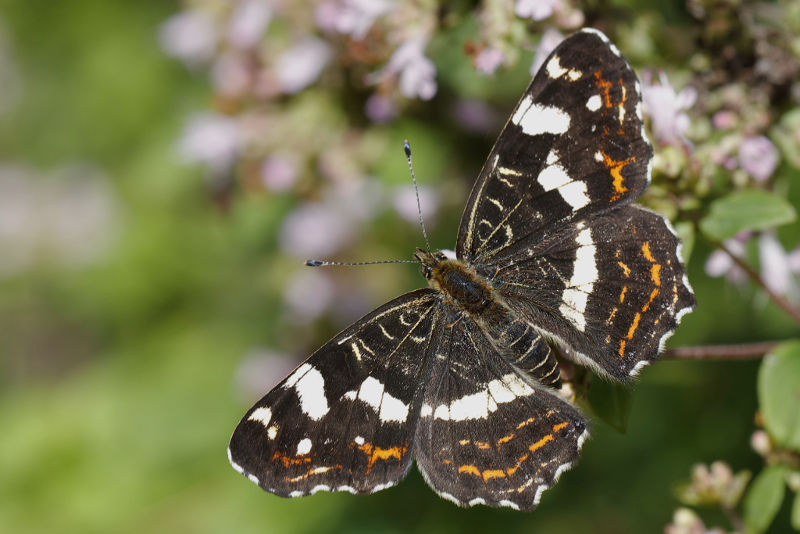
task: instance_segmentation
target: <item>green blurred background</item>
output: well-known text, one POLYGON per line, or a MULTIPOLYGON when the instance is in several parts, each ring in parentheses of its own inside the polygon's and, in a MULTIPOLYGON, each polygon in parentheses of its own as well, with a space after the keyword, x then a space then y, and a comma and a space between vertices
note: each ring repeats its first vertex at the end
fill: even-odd
MULTIPOLYGON (((1 195, 19 200, 25 240, 0 253, 7 258, 0 281, 0 532, 548 532, 661 532, 678 504, 672 492, 696 463, 724 459, 736 469, 759 469, 763 461, 748 446, 756 407, 756 362, 664 361, 647 369, 637 383, 625 435, 596 420, 579 465, 543 496, 541 506, 531 514, 484 508, 460 509, 436 497, 414 470, 400 486, 366 497, 330 493, 289 501, 265 494, 231 469, 224 453, 231 430, 260 393, 241 384, 247 358, 273 350, 289 356, 274 365, 288 369, 350 320, 388 298, 423 284, 415 266, 375 266, 332 275, 361 294, 342 317, 333 312, 299 327, 282 313, 285 284, 304 266, 277 246, 281 224, 298 199, 237 187, 221 202, 203 170, 180 163, 175 148, 188 113, 208 106, 212 96, 206 79, 165 56, 158 44, 158 27, 181 7, 175 1, 4 0, 0 3, 3 85, 0 118, 0 158, 5 172, 24 176, 24 192, 9 186, 1 195)), ((380 130, 385 139, 373 169, 374 180, 411 187, 398 141, 410 137, 415 148, 417 176, 431 188, 450 187, 431 230, 434 247, 452 247, 463 201, 495 134, 464 135, 429 104, 403 113, 403 118, 380 130), (437 176, 446 174, 456 178, 440 186, 437 176)), ((699 303, 669 345, 746 342, 797 335, 797 326, 768 301, 704 273, 703 264, 711 249, 698 241, 688 266, 699 303)), ((416 225, 388 212, 365 224, 348 259, 405 258, 422 242, 416 225)), ((526 83, 524 66, 480 86, 506 114, 526 83)), ((443 86, 458 67, 437 63, 443 86)), ((280 376, 276 370, 257 383, 266 391, 280 376)), ((774 532, 788 523, 785 508, 774 532)), ((13 215, 8 200, 0 217, 13 215)))

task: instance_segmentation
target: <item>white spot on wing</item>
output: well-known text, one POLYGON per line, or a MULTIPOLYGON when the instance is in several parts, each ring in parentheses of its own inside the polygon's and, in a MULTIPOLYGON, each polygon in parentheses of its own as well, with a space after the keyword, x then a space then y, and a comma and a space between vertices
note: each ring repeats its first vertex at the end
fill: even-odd
POLYGON ((427 417, 431 415, 432 413, 432 408, 431 406, 427 404, 423 404, 420 411, 420 416, 423 417, 427 417))
POLYGON ((312 441, 308 438, 304 438, 298 443, 296 453, 297 456, 308 454, 312 447, 312 441))
POLYGON ((325 393, 325 388, 324 379, 319 371, 308 363, 304 363, 288 377, 283 387, 288 389, 294 387, 300 401, 301 409, 307 416, 314 420, 318 420, 326 414, 329 410, 325 393))
POLYGON ((509 373, 498 379, 493 380, 487 384, 485 389, 454 400, 448 405, 444 404, 438 406, 434 412, 434 418, 444 420, 461 421, 487 418, 490 413, 496 411, 499 404, 511 402, 522 396, 532 395, 535 391, 517 375, 513 373, 509 373))
POLYGON ((363 437, 359 435, 354 438, 354 442, 358 445, 363 445, 365 441, 364 437, 363 437))
POLYGON ((379 412, 379 417, 381 421, 386 422, 390 421, 403 422, 407 419, 409 407, 399 399, 386 392, 384 385, 374 377, 368 376, 362 383, 359 389, 357 398, 367 404, 375 410, 379 412))
POLYGON ((259 407, 251 413, 251 414, 248 418, 249 421, 256 421, 261 422, 264 426, 268 426, 271 419, 272 414, 270 409, 266 407, 259 407))
POLYGON ((586 228, 580 231, 576 237, 575 241, 579 246, 576 250, 576 256, 573 266, 573 272, 567 288, 563 291, 561 304, 559 310, 579 331, 584 332, 586 327, 585 312, 589 294, 593 289, 593 283, 597 281, 598 275, 595 257, 596 248, 593 243, 590 229, 586 228))
POLYGON ((511 119, 512 123, 519 126, 525 134, 533 136, 546 133, 555 134, 562 134, 568 130, 570 123, 570 118, 568 114, 561 109, 551 106, 545 106, 533 103, 532 99, 530 95, 526 95, 515 112, 511 119))
POLYGON ((601 99, 599 95, 593 95, 587 100, 586 105, 587 109, 594 112, 598 110, 601 106, 601 99))
POLYGON ((546 65, 546 71, 549 77, 553 79, 559 78, 565 75, 572 81, 577 81, 582 76, 581 72, 575 69, 567 69, 560 65, 560 58, 555 54, 546 65))

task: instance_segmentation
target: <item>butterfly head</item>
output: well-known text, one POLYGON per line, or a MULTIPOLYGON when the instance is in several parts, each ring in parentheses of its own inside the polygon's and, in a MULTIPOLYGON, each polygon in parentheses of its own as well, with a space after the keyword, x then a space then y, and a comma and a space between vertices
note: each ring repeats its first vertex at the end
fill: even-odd
POLYGON ((440 251, 434 252, 429 252, 418 247, 414 254, 414 258, 420 265, 420 272, 428 281, 433 277, 434 269, 440 262, 447 260, 445 254, 440 251))

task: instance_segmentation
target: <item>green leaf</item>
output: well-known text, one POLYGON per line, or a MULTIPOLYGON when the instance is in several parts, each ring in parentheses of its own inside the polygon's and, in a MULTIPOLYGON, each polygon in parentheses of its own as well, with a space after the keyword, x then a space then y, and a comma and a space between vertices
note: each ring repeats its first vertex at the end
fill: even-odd
POLYGON ((630 389, 620 384, 614 384, 601 379, 594 379, 587 392, 587 400, 594 414, 620 432, 625 433, 627 429, 627 424, 629 417, 632 397, 630 389))
POLYGON ((800 341, 794 340, 780 345, 765 357, 760 367, 758 378, 758 396, 760 408, 764 421, 765 428, 777 445, 800 452, 800 341))
POLYGON ((749 532, 760 533, 766 531, 772 522, 780 507, 783 500, 785 491, 784 476, 784 467, 775 465, 765 467, 754 480, 744 500, 744 520, 749 532))
POLYGON ((797 213, 789 202, 779 195, 764 190, 747 190, 737 192, 715 201, 711 205, 708 214, 700 221, 700 228, 709 237, 720 240, 728 239, 745 230, 763 230, 794 221, 797 213))
POLYGON ((800 531, 800 493, 796 493, 794 497, 791 512, 791 526, 796 530, 800 531))

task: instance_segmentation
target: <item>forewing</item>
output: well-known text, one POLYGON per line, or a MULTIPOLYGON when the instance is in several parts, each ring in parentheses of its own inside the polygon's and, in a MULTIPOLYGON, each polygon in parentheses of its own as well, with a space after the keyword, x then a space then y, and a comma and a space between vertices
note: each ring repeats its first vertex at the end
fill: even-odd
POLYGON ((534 78, 499 137, 476 181, 461 221, 456 250, 458 257, 471 263, 482 263, 505 254, 505 249, 521 239, 544 239, 567 222, 631 202, 641 194, 648 182, 652 149, 645 136, 642 122, 640 86, 632 69, 613 44, 598 30, 586 29, 575 33, 554 50, 534 78))
POLYGON ((453 313, 450 318, 445 318, 434 345, 437 351, 430 356, 430 367, 415 437, 415 455, 418 467, 426 480, 439 495, 462 506, 481 504, 531 510, 537 505, 542 492, 556 482, 560 474, 576 462, 582 443, 588 434, 585 420, 575 408, 546 388, 536 385, 497 354, 472 320, 453 313))
POLYGON ((349 491, 353 493, 370 493, 392 485, 405 476, 411 463, 413 438, 421 397, 421 382, 431 338, 438 325, 440 296, 430 289, 421 289, 402 296, 378 308, 339 334, 317 351, 247 412, 233 433, 227 453, 233 467, 265 490, 286 497, 302 496, 319 491, 349 491))
POLYGON ((566 349, 566 354, 612 377, 623 381, 636 374, 643 365, 655 359, 683 316, 694 308, 695 300, 680 256, 680 242, 667 221, 661 216, 636 206, 626 206, 612 212, 594 216, 585 221, 570 224, 545 242, 531 239, 529 243, 520 242, 519 253, 506 259, 503 266, 484 266, 486 272, 494 276, 494 287, 509 305, 538 329, 566 349))

